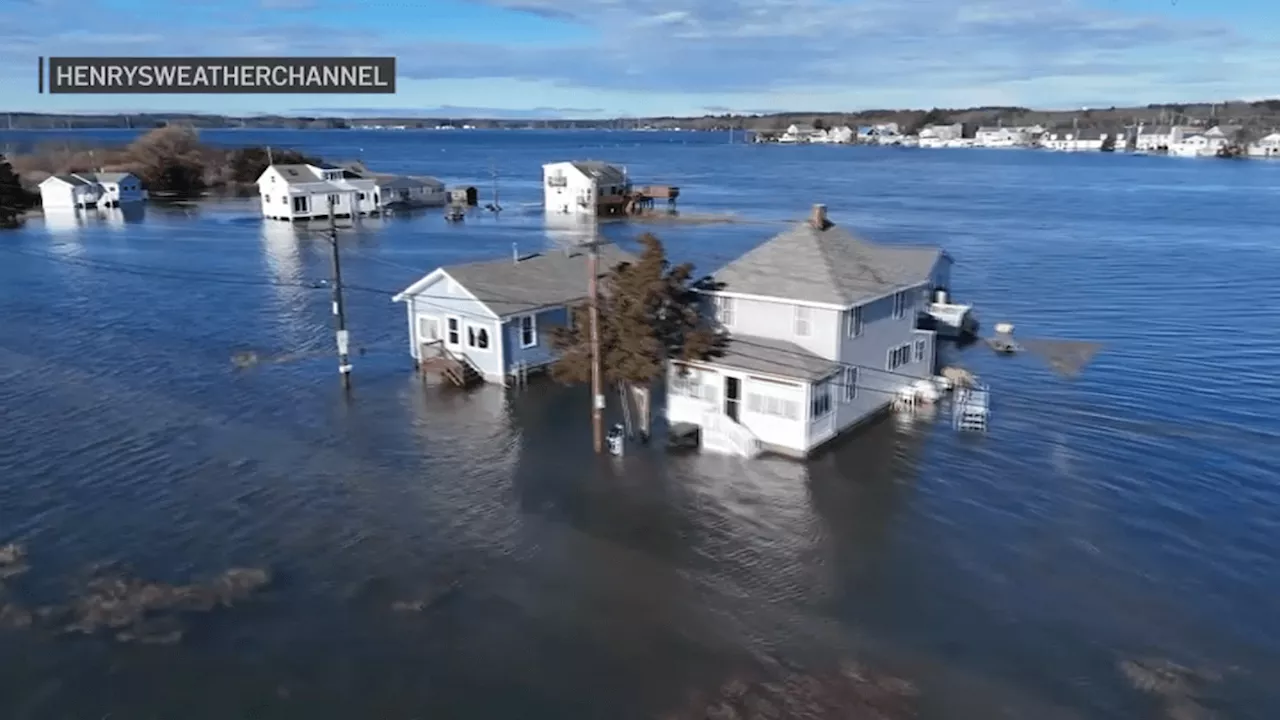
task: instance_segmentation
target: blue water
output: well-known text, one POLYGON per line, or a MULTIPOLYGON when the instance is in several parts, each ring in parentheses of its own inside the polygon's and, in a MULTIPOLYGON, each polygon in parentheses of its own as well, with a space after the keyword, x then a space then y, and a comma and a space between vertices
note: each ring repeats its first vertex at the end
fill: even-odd
MULTIPOLYGON (((1234 719, 1280 714, 1277 533, 1280 516, 1275 317, 1280 308, 1280 164, 998 151, 732 145, 714 133, 205 131, 207 142, 295 147, 334 161, 359 157, 377 170, 430 174, 489 193, 494 168, 505 213, 448 225, 438 213, 366 223, 341 235, 356 367, 354 397, 344 401, 336 381, 327 291, 309 285, 328 276, 329 248, 315 231, 262 224, 255 200, 149 207, 142 218, 43 218, 0 236, 0 539, 25 542, 34 568, 20 589, 32 602, 62 593, 69 575, 85 563, 120 557, 149 575, 177 581, 255 562, 275 567, 282 583, 263 603, 214 617, 181 647, 143 648, 12 631, 0 643, 0 713, 7 717, 349 718, 354 717, 649 717, 765 653, 821 663, 854 656, 914 679, 932 718, 1135 718, 1154 708, 1116 673, 1118 659, 1151 655, 1224 672, 1207 701, 1234 719), (654 230, 677 258, 711 271, 824 202, 834 220, 882 243, 942 244, 957 260, 954 294, 1025 337, 1099 341, 1104 349, 1076 380, 1062 378, 1039 356, 997 357, 978 347, 950 357, 986 377, 994 393, 993 427, 985 437, 958 437, 944 420, 876 424, 809 464, 634 452, 621 464, 591 458, 586 395, 542 382, 523 392, 442 393, 422 386, 410 367, 403 310, 389 296, 440 263, 555 247, 563 238, 537 212, 541 163, 586 156, 624 163, 636 181, 678 184, 685 213, 735 213, 743 222, 717 225, 607 225, 606 235, 621 244, 654 230), (404 598, 461 575, 459 595, 424 614, 395 614, 361 587, 404 598), (229 362, 242 349, 269 361, 245 372, 229 362)), ((0 133, 0 144, 129 137, 126 133, 0 133)))

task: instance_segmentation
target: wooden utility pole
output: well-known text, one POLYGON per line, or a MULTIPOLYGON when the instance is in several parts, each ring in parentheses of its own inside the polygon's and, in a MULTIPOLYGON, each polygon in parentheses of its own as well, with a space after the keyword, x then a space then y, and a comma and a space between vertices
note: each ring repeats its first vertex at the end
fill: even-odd
POLYGON ((599 331, 598 281, 599 271, 599 238, 593 238, 590 243, 587 262, 589 309, 589 326, 591 350, 592 419, 593 433, 593 445, 596 453, 602 453, 604 436, 603 425, 603 410, 605 406, 605 397, 602 390, 601 353, 599 331))
MULTIPOLYGON (((344 389, 349 390, 351 386, 350 372, 352 368, 349 361, 349 335, 346 328, 344 300, 336 219, 336 208, 333 194, 328 199, 329 221, 329 238, 332 248, 333 297, 332 308, 335 319, 335 330, 339 361, 339 369, 344 389)), ((352 195, 352 213, 356 211, 354 205, 355 197, 352 195)))

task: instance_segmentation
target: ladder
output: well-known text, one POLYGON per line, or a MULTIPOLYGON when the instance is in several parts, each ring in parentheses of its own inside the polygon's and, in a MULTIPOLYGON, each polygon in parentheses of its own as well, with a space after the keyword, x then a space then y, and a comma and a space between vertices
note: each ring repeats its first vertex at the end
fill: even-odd
POLYGON ((953 424, 956 430, 986 432, 988 428, 989 412, 989 388, 985 385, 979 385, 971 388, 958 388, 953 398, 953 424))

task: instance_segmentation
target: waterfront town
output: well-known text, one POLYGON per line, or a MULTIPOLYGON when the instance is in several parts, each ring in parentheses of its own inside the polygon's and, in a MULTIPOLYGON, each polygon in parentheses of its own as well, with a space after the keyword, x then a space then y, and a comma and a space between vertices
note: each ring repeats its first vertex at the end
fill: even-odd
POLYGON ((1040 125, 1020 126, 983 126, 968 128, 962 123, 926 125, 915 132, 905 132, 896 122, 852 127, 847 126, 827 127, 821 124, 797 124, 780 131, 754 131, 750 136, 753 142, 791 144, 854 144, 930 148, 1036 149, 1067 152, 1129 152, 1145 154, 1164 154, 1180 157, 1221 157, 1280 158, 1280 131, 1252 139, 1241 125, 1133 125, 1109 132, 1095 128, 1046 128, 1040 125))

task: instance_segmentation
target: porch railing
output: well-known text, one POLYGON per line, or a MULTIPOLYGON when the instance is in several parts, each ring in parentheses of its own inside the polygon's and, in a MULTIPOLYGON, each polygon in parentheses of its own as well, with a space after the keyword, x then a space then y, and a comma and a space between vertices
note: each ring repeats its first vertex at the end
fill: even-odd
POLYGON ((709 411, 704 413, 701 431, 704 435, 704 445, 707 438, 712 441, 710 449, 723 449, 744 457, 753 458, 759 455, 761 451, 760 442, 751 430, 719 411, 709 411), (719 448, 721 439, 727 447, 719 448))

